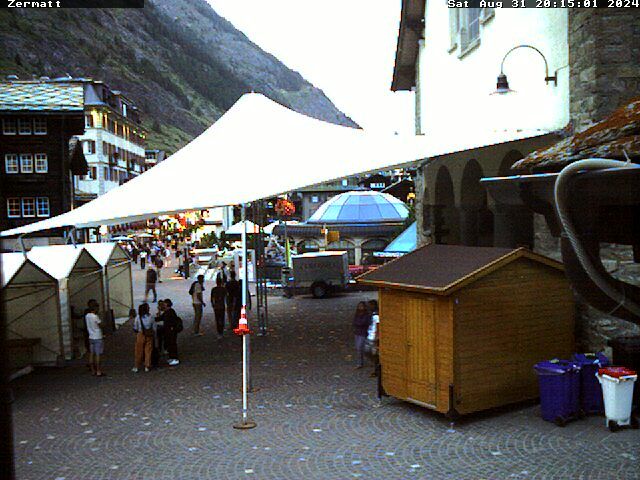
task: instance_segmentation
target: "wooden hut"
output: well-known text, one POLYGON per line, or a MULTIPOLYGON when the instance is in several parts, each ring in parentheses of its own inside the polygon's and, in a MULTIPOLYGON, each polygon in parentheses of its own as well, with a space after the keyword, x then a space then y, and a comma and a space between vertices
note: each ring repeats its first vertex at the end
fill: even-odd
POLYGON ((560 263, 524 249, 513 249, 443 245, 427 245, 360 277, 357 282, 379 287, 380 320, 380 359, 382 367, 382 387, 387 394, 452 416, 478 411, 538 397, 537 380, 532 366, 540 360, 569 356, 574 350, 574 300, 560 263))

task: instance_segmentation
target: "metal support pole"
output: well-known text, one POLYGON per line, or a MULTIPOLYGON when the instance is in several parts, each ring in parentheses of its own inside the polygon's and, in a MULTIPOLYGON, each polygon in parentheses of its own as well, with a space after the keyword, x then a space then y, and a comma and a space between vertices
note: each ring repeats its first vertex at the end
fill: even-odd
POLYGON ((8 350, 6 342, 6 319, 3 295, 0 292, 0 299, 3 303, 0 306, 0 478, 10 480, 15 479, 15 470, 13 446, 13 433, 12 410, 13 395, 9 385, 9 366, 8 350))
MULTIPOLYGON (((255 422, 248 420, 248 398, 247 394, 250 387, 249 368, 250 347, 248 334, 242 335, 243 343, 243 360, 242 383, 242 419, 241 423, 232 425, 236 429, 250 429, 256 426, 255 422)), ((248 278, 247 271, 247 243, 246 220, 246 205, 242 203, 242 222, 243 226, 242 233, 242 240, 243 250, 242 265, 243 269, 242 274, 242 303, 243 309, 246 313, 247 297, 247 282, 248 278)))

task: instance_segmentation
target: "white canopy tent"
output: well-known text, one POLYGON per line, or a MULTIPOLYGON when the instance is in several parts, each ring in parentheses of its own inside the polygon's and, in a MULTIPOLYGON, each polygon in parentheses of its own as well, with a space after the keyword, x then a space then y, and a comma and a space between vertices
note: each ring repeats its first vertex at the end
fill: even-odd
POLYGON ((455 131, 429 136, 414 136, 386 135, 330 124, 295 112, 272 101, 260 94, 244 94, 229 111, 213 125, 182 149, 150 170, 119 187, 70 212, 25 226, 2 232, 0 236, 13 236, 59 227, 93 227, 130 222, 183 211, 242 204, 324 182, 362 173, 382 170, 427 158, 540 135, 548 132, 505 132, 455 131), (211 184, 223 164, 231 166, 236 180, 211 184), (171 188, 158 195, 158 186, 170 181, 172 185, 188 184, 189 188, 171 188))
POLYGON ((32 342, 33 357, 22 365, 20 359, 10 358, 14 367, 22 367, 30 363, 45 365, 58 364, 64 357, 64 351, 60 310, 58 306, 58 283, 56 279, 25 257, 24 253, 0 253, 0 263, 2 267, 2 293, 10 352, 20 342, 32 342))
POLYGON ((53 246, 41 246, 33 247, 26 257, 58 281, 59 306, 62 329, 63 345, 66 359, 82 356, 85 350, 83 338, 84 322, 83 313, 90 299, 95 299, 99 304, 102 311, 104 311, 104 293, 102 267, 84 247, 71 245, 57 245, 53 246))
POLYGON ((134 307, 131 262, 128 256, 119 244, 113 242, 91 243, 78 245, 78 247, 84 247, 98 262, 103 268, 103 281, 104 287, 105 309, 111 316, 116 326, 124 324, 128 318, 129 310, 134 307))
POLYGON ((249 220, 241 221, 229 227, 225 232, 225 234, 230 235, 241 235, 246 228, 246 232, 250 234, 259 232, 260 227, 256 224, 249 220))

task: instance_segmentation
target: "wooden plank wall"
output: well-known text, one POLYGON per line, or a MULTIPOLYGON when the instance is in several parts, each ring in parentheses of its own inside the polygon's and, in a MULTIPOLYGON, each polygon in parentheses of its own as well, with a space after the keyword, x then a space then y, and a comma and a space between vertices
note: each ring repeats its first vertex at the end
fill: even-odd
POLYGON ((379 291, 380 315, 380 356, 382 367, 383 386, 388 394, 398 398, 416 401, 430 406, 446 414, 449 408, 449 384, 453 383, 453 327, 451 303, 449 299, 437 296, 386 289, 379 291))
POLYGON ((568 282, 562 272, 525 258, 521 258, 453 294, 455 322, 455 367, 456 409, 462 414, 537 397, 537 380, 532 366, 539 361, 556 357, 568 358, 574 350, 574 322, 575 310, 573 298, 568 282))

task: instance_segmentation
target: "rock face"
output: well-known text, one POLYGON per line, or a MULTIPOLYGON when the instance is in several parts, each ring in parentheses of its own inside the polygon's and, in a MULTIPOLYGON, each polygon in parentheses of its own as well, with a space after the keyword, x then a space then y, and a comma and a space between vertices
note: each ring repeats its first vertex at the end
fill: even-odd
POLYGON ((0 14, 0 71, 1 76, 17 74, 22 78, 29 78, 33 75, 88 77, 105 81, 113 89, 120 90, 140 108, 149 133, 148 142, 150 148, 163 148, 173 152, 213 123, 245 92, 255 91, 297 111, 322 120, 351 127, 358 127, 354 122, 336 108, 323 92, 281 63, 278 59, 262 50, 220 16, 203 0, 146 0, 144 9, 46 9, 1 9, 0 14))

